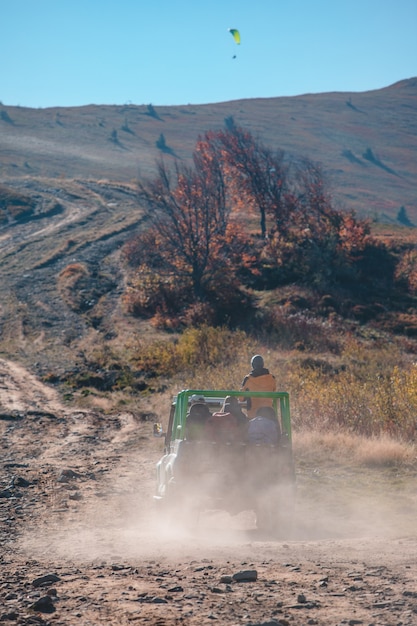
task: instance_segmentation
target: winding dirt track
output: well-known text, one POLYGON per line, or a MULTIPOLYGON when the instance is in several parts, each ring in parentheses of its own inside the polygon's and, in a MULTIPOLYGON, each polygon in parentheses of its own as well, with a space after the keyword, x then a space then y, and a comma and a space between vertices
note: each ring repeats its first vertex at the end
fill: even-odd
POLYGON ((159 626, 212 624, 245 625, 363 624, 412 626, 417 623, 417 504, 415 475, 398 476, 394 492, 385 500, 353 483, 348 494, 340 493, 338 477, 305 466, 297 472, 299 498, 292 536, 273 539, 259 535, 249 511, 234 518, 220 512, 204 515, 197 530, 191 532, 170 526, 169 520, 157 520, 151 507, 155 464, 161 453, 162 440, 152 438, 152 425, 127 412, 113 415, 71 410, 62 405, 57 395, 16 363, 0 360, 0 428, 1 444, 0 485, 0 622, 23 625, 155 624, 159 626))

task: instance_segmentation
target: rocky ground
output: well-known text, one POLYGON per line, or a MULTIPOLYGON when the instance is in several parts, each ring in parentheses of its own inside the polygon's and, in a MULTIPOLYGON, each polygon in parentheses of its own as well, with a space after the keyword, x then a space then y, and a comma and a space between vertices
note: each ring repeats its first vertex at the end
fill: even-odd
POLYGON ((0 622, 22 625, 122 624, 183 625, 192 626, 215 623, 235 626, 288 624, 410 626, 417 623, 417 534, 415 524, 417 509, 416 472, 397 473, 388 493, 381 497, 382 485, 375 479, 375 489, 364 489, 374 482, 368 474, 366 482, 346 471, 338 474, 303 464, 297 466, 298 499, 292 535, 278 539, 258 535, 251 512, 233 518, 219 512, 204 516, 194 531, 171 527, 168 520, 157 520, 152 509, 155 463, 162 451, 162 440, 152 437, 152 420, 146 421, 143 413, 120 413, 112 415, 71 409, 62 404, 52 388, 45 386, 17 364, 0 359, 0 426, 1 446, 0 481, 0 622), (342 493, 339 485, 350 483, 347 491, 342 493))

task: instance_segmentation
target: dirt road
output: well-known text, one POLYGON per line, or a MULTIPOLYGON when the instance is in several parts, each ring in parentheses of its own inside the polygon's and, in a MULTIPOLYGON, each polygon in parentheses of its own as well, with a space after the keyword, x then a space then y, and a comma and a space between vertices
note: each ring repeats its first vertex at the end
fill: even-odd
POLYGON ((407 626, 417 624, 417 479, 414 471, 392 471, 390 481, 377 473, 363 477, 350 469, 335 471, 301 464, 297 469, 298 494, 295 523, 291 534, 278 540, 259 535, 250 511, 233 518, 219 512, 204 515, 195 531, 172 527, 167 520, 157 520, 151 507, 155 464, 162 451, 162 441, 152 437, 152 424, 129 412, 112 415, 70 409, 61 404, 59 397, 18 365, 0 359, 0 622, 22 625, 154 624, 159 626, 217 624, 236 626, 289 624, 407 626))

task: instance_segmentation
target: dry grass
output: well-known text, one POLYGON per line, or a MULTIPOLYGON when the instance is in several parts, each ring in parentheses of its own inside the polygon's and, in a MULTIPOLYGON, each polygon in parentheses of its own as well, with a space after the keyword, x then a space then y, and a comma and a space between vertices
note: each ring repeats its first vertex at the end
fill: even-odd
MULTIPOLYGON (((403 352, 401 343, 396 344, 392 337, 382 341, 355 339, 350 336, 334 336, 340 347, 340 354, 301 352, 258 342, 241 332, 210 328, 190 329, 185 334, 169 334, 155 331, 150 325, 131 321, 126 325, 121 316, 114 326, 117 336, 105 346, 101 345, 100 333, 94 333, 94 341, 83 340, 82 349, 87 359, 103 369, 128 365, 133 376, 142 375, 148 387, 139 393, 127 385, 125 389, 121 387, 113 398, 116 405, 131 405, 155 394, 156 404, 162 389, 172 395, 185 388, 238 389, 249 370, 252 355, 258 353, 264 356, 265 364, 276 377, 278 389, 290 392, 293 433, 326 432, 337 438, 364 437, 368 444, 359 452, 358 444, 340 443, 340 448, 348 450, 348 455, 358 461, 379 464, 379 455, 393 463, 402 458, 402 443, 415 441, 417 426, 417 367, 413 361, 413 355, 403 352), (388 446, 386 441, 398 441, 400 447, 388 446), (375 451, 379 440, 379 452, 375 451)), ((157 409, 163 417, 168 410, 168 402, 166 407, 157 409)))
POLYGON ((296 456, 300 461, 321 466, 330 464, 334 465, 357 466, 379 468, 395 467, 417 465, 417 449, 414 443, 402 442, 384 435, 377 437, 368 438, 355 434, 343 432, 334 432, 315 430, 309 431, 298 431, 294 433, 294 448, 296 456))
POLYGON ((355 455, 358 461, 361 465, 365 465, 369 467, 396 466, 414 464, 417 460, 417 450, 415 445, 394 440, 386 436, 379 438, 368 439, 362 438, 358 447, 355 455))

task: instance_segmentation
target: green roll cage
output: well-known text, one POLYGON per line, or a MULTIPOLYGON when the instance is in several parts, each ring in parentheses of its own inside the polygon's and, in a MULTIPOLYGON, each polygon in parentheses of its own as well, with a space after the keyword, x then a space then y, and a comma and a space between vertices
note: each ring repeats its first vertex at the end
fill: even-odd
POLYGON ((291 425, 289 395, 287 392, 260 392, 228 390, 204 390, 189 389, 180 391, 175 398, 171 409, 170 422, 173 425, 168 430, 166 440, 166 445, 173 439, 183 439, 184 437, 186 418, 189 408, 189 400, 192 395, 203 396, 210 405, 210 398, 215 403, 220 403, 227 396, 234 396, 240 399, 258 397, 272 399, 272 404, 278 416, 281 416, 281 425, 290 442, 291 440, 291 425))

